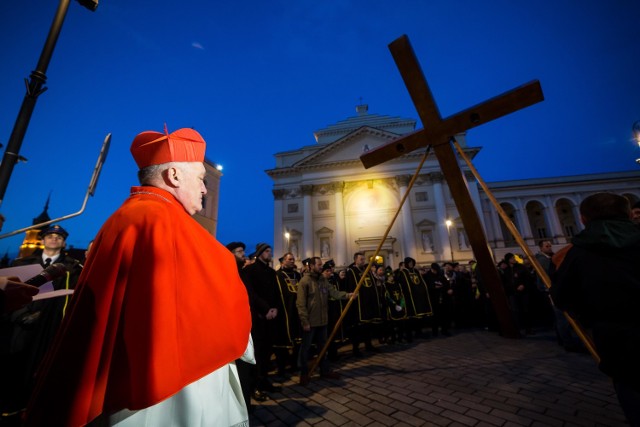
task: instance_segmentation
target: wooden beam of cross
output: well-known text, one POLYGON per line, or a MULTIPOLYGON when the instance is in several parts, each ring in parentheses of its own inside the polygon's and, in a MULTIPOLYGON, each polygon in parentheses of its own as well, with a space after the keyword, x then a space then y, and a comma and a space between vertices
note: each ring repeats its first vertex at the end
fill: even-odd
POLYGON ((542 90, 538 81, 531 82, 468 109, 443 120, 431 92, 408 38, 405 34, 390 44, 389 48, 421 119, 424 129, 412 133, 362 155, 360 159, 366 169, 408 153, 418 148, 431 145, 450 190, 477 261, 481 276, 486 286, 500 325, 503 336, 514 338, 520 336, 509 310, 503 287, 480 220, 470 195, 463 173, 458 164, 451 142, 455 135, 543 100, 542 90))

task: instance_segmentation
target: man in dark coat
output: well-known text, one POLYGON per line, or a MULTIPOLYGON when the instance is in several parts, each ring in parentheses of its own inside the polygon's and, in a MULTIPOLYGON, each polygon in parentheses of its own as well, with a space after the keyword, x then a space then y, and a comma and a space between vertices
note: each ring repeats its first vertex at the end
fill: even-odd
MULTIPOLYGON (((366 351, 377 351, 371 343, 372 325, 381 321, 380 302, 380 297, 370 272, 363 279, 358 295, 358 299, 351 305, 348 316, 354 356, 361 358, 362 354, 359 349, 359 344, 364 342, 366 351)), ((353 293, 358 283, 363 276, 366 269, 366 261, 363 253, 358 252, 354 254, 354 263, 349 266, 346 278, 346 292, 353 293)))
POLYGON ((272 247, 266 243, 259 243, 256 247, 254 263, 242 269, 241 278, 247 288, 251 288, 254 293, 255 317, 252 316, 252 335, 254 343, 255 357, 259 376, 256 387, 258 391, 263 392, 257 397, 262 398, 264 392, 279 392, 280 388, 272 385, 268 378, 268 373, 270 369, 270 358, 273 350, 274 320, 279 314, 277 308, 277 287, 276 272, 270 265, 272 258, 272 247))
POLYGON ((276 272, 277 288, 277 298, 276 305, 279 315, 274 319, 275 325, 275 331, 273 344, 276 356, 277 370, 278 376, 284 377, 287 365, 295 367, 298 350, 301 340, 300 320, 296 306, 298 284, 301 278, 301 274, 296 270, 295 257, 290 251, 281 258, 282 267, 276 272))
MULTIPOLYGON (((268 396, 261 392, 257 392, 256 388, 259 376, 257 368, 255 363, 250 363, 240 358, 235 361, 242 390, 243 397, 249 413, 253 412, 254 408, 250 401, 252 397, 258 401, 263 401, 267 400, 268 396)), ((226 247, 235 257, 239 275, 242 276, 242 270, 246 263, 246 259, 245 252, 246 246, 243 242, 235 241, 226 245, 226 247)), ((249 298, 249 302, 252 321, 252 330, 259 313, 261 309, 268 310, 268 307, 261 308, 257 297, 252 288, 243 281, 249 298)))
POLYGON ((503 283, 503 287, 506 295, 510 311, 519 328, 517 329, 522 329, 525 323, 524 312, 524 303, 529 301, 524 298, 526 288, 524 281, 523 268, 517 261, 516 256, 512 253, 507 253, 504 258, 499 264, 499 272, 503 283))
POLYGON ((445 276, 439 264, 433 262, 425 275, 425 280, 429 290, 430 296, 433 306, 432 334, 435 338, 441 331, 444 336, 450 336, 449 328, 450 328, 453 316, 453 290, 449 280, 445 276))
MULTIPOLYGON (((33 302, 25 307, 11 314, 11 341, 8 357, 13 361, 2 369, 10 368, 3 377, 3 394, 6 386, 10 391, 11 397, 7 399, 9 407, 4 408, 10 413, 24 408, 34 383, 35 375, 39 365, 50 345, 60 325, 71 296, 71 295, 33 302)), ((43 243, 43 249, 37 249, 32 255, 14 260, 11 266, 20 266, 36 264, 40 264, 43 269, 55 263, 64 264, 67 273, 53 281, 54 290, 67 289, 74 289, 82 268, 79 261, 71 257, 64 251, 68 232, 58 225, 54 225, 40 232, 43 243)))
POLYGON ((554 277, 551 292, 554 301, 558 307, 571 313, 587 328, 591 328, 595 347, 601 359, 599 368, 612 378, 619 401, 631 425, 640 427, 640 312, 637 305, 640 300, 640 230, 630 221, 630 208, 628 200, 622 196, 609 193, 598 193, 584 199, 580 206, 580 213, 585 229, 573 238, 569 247, 560 251, 554 259, 561 262, 554 277))
MULTIPOLYGON (((536 290, 533 294, 532 307, 532 313, 538 324, 544 327, 551 327, 554 323, 554 308, 551 304, 549 298, 549 292, 541 278, 537 275, 536 290)), ((552 242, 548 240, 542 240, 538 243, 539 251, 534 255, 537 261, 550 278, 556 268, 552 262, 553 251, 552 242)), ((560 312, 563 322, 567 323, 562 314, 560 312)), ((567 333, 559 334, 559 339, 567 333)), ((570 331, 570 328, 567 324, 567 330, 570 331)), ((558 332, 558 326, 555 327, 558 332)))
MULTIPOLYGON (((327 279, 331 285, 335 287, 339 291, 343 291, 345 287, 346 270, 341 270, 340 274, 334 271, 335 263, 332 259, 324 263, 322 267, 322 273, 327 279)), ((329 296, 328 308, 329 318, 327 328, 329 334, 334 330, 337 322, 340 318, 343 310, 347 303, 340 299, 336 299, 329 296)), ((346 337, 344 325, 345 322, 341 322, 338 330, 333 338, 328 350, 328 356, 329 360, 334 361, 338 359, 338 348, 346 341, 346 337)))
MULTIPOLYGON (((406 257, 402 268, 398 271, 396 280, 400 285, 405 298, 410 328, 408 334, 415 332, 417 336, 422 335, 422 328, 426 317, 432 316, 432 308, 427 286, 420 273, 415 267, 417 262, 412 257, 406 257)), ((411 336, 406 337, 411 341, 411 336)))

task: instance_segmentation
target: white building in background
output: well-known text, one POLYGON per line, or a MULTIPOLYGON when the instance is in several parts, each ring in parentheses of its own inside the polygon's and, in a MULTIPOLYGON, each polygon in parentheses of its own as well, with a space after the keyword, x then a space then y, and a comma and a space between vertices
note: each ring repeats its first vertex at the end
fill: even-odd
MULTIPOLYGON (((584 228, 580 222, 579 205, 586 196, 603 191, 624 195, 633 204, 640 200, 640 172, 630 170, 629 172, 607 173, 496 182, 489 184, 490 190, 507 213, 527 243, 533 247, 541 240, 551 240, 554 244, 562 246, 569 243, 571 237, 584 228)), ((511 234, 506 228, 491 205, 486 195, 481 193, 483 212, 488 232, 489 244, 498 255, 502 255, 517 246, 511 234)))
MULTIPOLYGON (((354 252, 363 252, 368 256, 373 255, 389 225, 393 225, 380 251, 384 264, 394 267, 408 255, 422 265, 451 260, 463 262, 474 258, 454 202, 434 156, 427 159, 403 207, 394 221, 397 210, 425 151, 419 150, 369 169, 364 169, 359 159, 361 153, 371 150, 415 129, 416 121, 412 119, 370 114, 365 104, 356 108, 357 115, 315 132, 316 144, 275 154, 276 167, 266 172, 274 180, 274 257, 278 258, 287 251, 293 252, 298 260, 313 256, 321 256, 324 260, 333 259, 339 267, 350 264, 354 252)), ((640 200, 640 172, 613 173, 487 183, 490 190, 510 216, 527 243, 534 248, 540 239, 549 239, 556 245, 562 245, 581 228, 577 207, 584 197, 599 191, 608 191, 627 196, 633 203, 640 200)), ((496 258, 502 257, 506 252, 520 252, 513 238, 466 166, 461 167, 466 177, 471 195, 485 229, 485 233, 496 258)), ((457 140, 471 159, 479 153, 480 147, 466 147, 464 135, 457 135, 457 140)))
POLYGON ((216 235, 218 220, 218 214, 219 196, 220 180, 222 175, 221 168, 216 164, 205 158, 204 164, 205 168, 205 185, 207 189, 207 193, 203 199, 203 209, 195 214, 193 215, 194 219, 204 227, 214 238, 216 235))

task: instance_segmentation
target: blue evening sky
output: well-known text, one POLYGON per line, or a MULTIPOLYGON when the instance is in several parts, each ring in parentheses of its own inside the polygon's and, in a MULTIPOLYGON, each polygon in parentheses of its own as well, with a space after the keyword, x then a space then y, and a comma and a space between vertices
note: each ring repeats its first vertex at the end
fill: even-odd
MULTIPOLYGON (((273 154, 315 143, 312 132, 354 115, 361 96, 370 113, 418 118, 386 45, 403 34, 408 34, 443 116, 447 116, 534 79, 540 79, 546 101, 468 132, 467 144, 484 147, 474 162, 486 181, 493 181, 640 169, 635 162, 640 150, 631 137, 631 125, 640 118, 640 2, 633 0, 600 1, 426 0, 318 0, 222 1, 200 0, 103 0, 94 14, 73 0, 47 73, 49 89, 39 98, 20 153, 29 160, 16 166, 0 210, 7 218, 3 233, 26 226, 41 212, 47 196, 52 192, 49 214, 53 218, 79 210, 104 136, 113 133, 112 146, 95 194, 82 216, 61 223, 70 233, 68 244, 85 248, 108 216, 121 204, 136 181, 136 168, 128 150, 132 139, 139 131, 193 126, 208 140, 207 158, 224 166, 220 192, 218 238, 222 243, 240 239, 251 245, 273 239, 272 180, 263 172, 276 166, 273 154)), ((24 80, 35 67, 59 1, 53 0, 4 0, 0 1, 0 142, 6 145, 24 95, 24 80)), ((14 256, 23 235, 0 241, 0 255, 7 250, 14 256)))

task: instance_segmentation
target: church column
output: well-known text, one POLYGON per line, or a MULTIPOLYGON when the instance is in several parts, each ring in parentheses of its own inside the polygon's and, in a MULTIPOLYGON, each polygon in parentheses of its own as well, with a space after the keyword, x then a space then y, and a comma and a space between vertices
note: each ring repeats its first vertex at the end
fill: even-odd
MULTIPOLYGON (((416 248, 415 235, 412 215, 411 212, 411 207, 409 198, 408 197, 403 205, 401 211, 403 222, 403 238, 402 244, 405 257, 409 257, 416 258, 416 248)), ((399 194, 401 200, 407 192, 407 188, 411 177, 407 175, 396 176, 396 180, 399 187, 399 194)))
POLYGON ((572 209, 574 217, 576 222, 577 228, 576 233, 584 229, 584 226, 581 220, 581 217, 579 207, 582 201, 582 198, 580 194, 576 194, 577 201, 575 205, 572 206, 572 209))
POLYGON ((557 211, 554 206, 550 196, 546 195, 545 198, 545 208, 549 222, 550 226, 550 231, 555 241, 555 243, 552 239, 552 243, 562 244, 566 244, 567 242, 563 232, 558 218, 557 211))
POLYGON ((436 212, 436 221, 437 241, 434 242, 436 251, 440 254, 442 260, 449 259, 452 250, 446 224, 446 207, 442 185, 444 177, 442 173, 438 172, 428 174, 433 184, 434 201, 436 212))
POLYGON ((487 230, 487 226, 483 212, 483 210, 477 182, 472 172, 470 171, 465 171, 464 173, 469 191, 479 217, 481 222, 484 229, 485 235, 488 235, 487 230))
POLYGON ((518 221, 521 227, 520 232, 527 245, 531 246, 535 245, 535 241, 532 232, 530 223, 526 209, 523 206, 521 199, 518 198, 515 200, 516 214, 518 217, 518 221))
POLYGON ((300 255, 302 259, 308 258, 314 256, 313 251, 314 236, 313 235, 313 223, 312 200, 313 185, 302 185, 301 189, 303 196, 303 216, 304 220, 303 227, 303 251, 304 255, 300 255))
POLYGON ((274 189, 272 191, 274 198, 274 234, 273 249, 274 255, 285 253, 286 249, 283 240, 284 233, 285 231, 283 221, 283 201, 286 191, 281 189, 274 189))
POLYGON ((348 265, 347 259, 349 259, 346 253, 347 249, 346 242, 347 233, 346 228, 343 197, 344 181, 332 182, 332 186, 334 193, 336 225, 336 231, 334 234, 335 246, 335 250, 333 253, 334 261, 337 266, 348 265))
POLYGON ((503 233, 502 232, 502 228, 500 224, 500 220, 499 215, 495 208, 492 206, 489 212, 491 218, 491 222, 494 232, 494 240, 497 248, 504 248, 505 246, 503 233))

